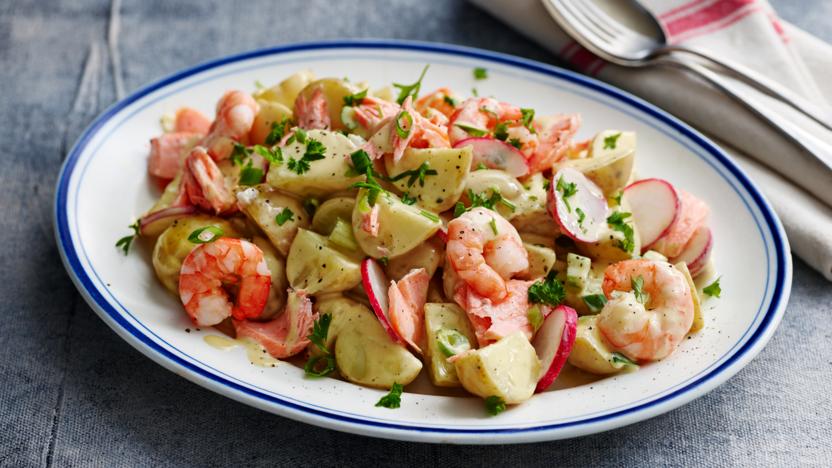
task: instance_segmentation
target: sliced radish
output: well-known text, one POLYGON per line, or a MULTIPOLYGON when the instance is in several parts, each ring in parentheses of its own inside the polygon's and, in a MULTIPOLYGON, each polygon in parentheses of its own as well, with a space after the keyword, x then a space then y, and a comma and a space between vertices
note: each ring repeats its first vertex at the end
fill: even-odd
POLYGON ((145 215, 139 220, 140 232, 141 236, 154 236, 159 234, 177 219, 194 213, 198 210, 192 205, 179 205, 161 209, 145 215))
POLYGON ((367 258, 361 263, 362 285, 367 295, 371 306, 375 314, 385 330, 394 342, 405 345, 405 341, 395 331, 390 322, 388 315, 389 307, 388 294, 388 290, 390 282, 380 264, 375 260, 371 258, 367 258))
POLYGON ((681 208, 679 196, 671 183, 661 179, 652 178, 637 181, 624 189, 624 196, 628 202, 642 245, 642 252, 649 250, 652 244, 668 232, 678 216, 681 208))
POLYGON ((437 237, 438 237, 442 244, 446 244, 448 240, 448 236, 447 227, 442 225, 435 235, 437 237))
POLYGON ((541 374, 535 390, 536 394, 544 391, 554 382, 564 365, 576 339, 577 323, 578 318, 575 310, 567 306, 560 305, 551 312, 544 321, 532 342, 541 363, 541 374))
POLYGON ((597 242, 606 229, 608 213, 609 209, 602 190, 581 172, 574 168, 566 167, 559 170, 551 180, 548 197, 548 208, 550 213, 559 224, 563 233, 577 241, 584 242, 597 242))
POLYGON ((454 144, 454 148, 458 148, 471 145, 473 157, 472 162, 472 168, 482 163, 488 168, 504 170, 513 176, 518 177, 528 175, 529 169, 527 162, 522 152, 509 144, 497 139, 481 137, 475 137, 458 141, 454 144))
POLYGON ((681 254, 672 260, 673 263, 684 261, 687 265, 690 272, 691 276, 696 276, 707 263, 713 246, 713 237, 710 229, 706 226, 701 226, 696 230, 691 238, 685 246, 681 254))

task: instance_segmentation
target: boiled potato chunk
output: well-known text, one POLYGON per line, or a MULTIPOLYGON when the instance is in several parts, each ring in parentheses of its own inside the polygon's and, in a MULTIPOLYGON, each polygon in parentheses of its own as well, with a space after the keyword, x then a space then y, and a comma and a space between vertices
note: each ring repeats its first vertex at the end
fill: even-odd
POLYGON ((271 189, 268 185, 263 184, 256 187, 249 187, 237 194, 238 205, 246 216, 259 227, 281 254, 286 257, 298 228, 308 228, 310 222, 309 217, 300 200, 288 194, 271 189), (291 211, 291 219, 282 220, 282 224, 278 224, 277 217, 287 210, 291 211))
POLYGON ((328 200, 321 204, 315 212, 312 221, 312 229, 316 232, 325 235, 329 235, 336 225, 339 218, 347 222, 351 220, 353 211, 355 204, 355 199, 352 197, 337 197, 328 200))
POLYGON ((360 247, 366 254, 375 258, 387 257, 392 258, 405 254, 418 246, 436 233, 441 226, 441 221, 433 219, 434 214, 414 205, 406 205, 395 195, 389 192, 380 194, 377 198, 375 205, 379 207, 378 218, 378 233, 374 237, 361 228, 364 210, 369 211, 370 207, 366 202, 368 194, 367 189, 361 189, 357 195, 355 207, 352 214, 352 224, 355 237, 360 247))
MULTIPOLYGON (((469 191, 486 198, 491 197, 494 192, 499 192, 503 199, 512 204, 516 209, 512 209, 504 203, 497 203, 494 208, 504 217, 509 220, 518 214, 517 207, 524 205, 526 192, 522 184, 514 177, 504 171, 492 169, 481 169, 471 171, 465 181, 465 192, 467 200, 469 191)), ((546 199, 544 191, 542 202, 545 204, 546 199)), ((466 206, 470 203, 469 199, 466 206)))
POLYGON ((315 80, 315 76, 311 70, 306 70, 296 73, 285 79, 275 86, 257 91, 253 96, 259 101, 270 101, 278 103, 289 109, 293 109, 294 103, 299 93, 310 83, 315 80))
MULTIPOLYGON (((625 239, 624 233, 609 228, 607 232, 603 234, 598 242, 592 243, 578 243, 578 250, 583 254, 597 261, 607 262, 611 263, 632 258, 641 252, 641 243, 639 233, 632 216, 625 219, 625 223, 631 227, 633 231, 633 247, 632 252, 627 252, 620 247, 621 241, 625 239)), ((622 204, 619 211, 630 212, 629 205, 626 200, 622 199, 622 204)))
MULTIPOLYGON (((404 347, 393 342, 376 317, 369 309, 355 302, 356 306, 350 306, 349 315, 338 320, 334 348, 334 352, 337 369, 342 376, 353 383, 378 388, 390 388, 395 382, 405 386, 417 377, 422 368, 422 362, 404 347)), ((333 325, 337 321, 333 315, 333 325)), ((324 305, 320 310, 326 310, 324 305)))
MULTIPOLYGON (((334 342, 342 331, 359 323, 363 318, 364 311, 368 310, 366 306, 356 301, 346 298, 339 293, 329 294, 318 295, 315 308, 319 314, 329 314, 332 316, 325 343, 328 350, 332 351, 334 342)), ((319 350, 313 343, 308 348, 310 352, 317 353, 319 350)))
POLYGON ((340 133, 324 130, 311 130, 306 132, 307 140, 315 139, 325 146, 324 159, 310 162, 309 170, 301 174, 288 168, 288 162, 290 158, 300 160, 304 155, 307 145, 296 141, 285 146, 282 151, 286 162, 282 164, 271 164, 266 181, 273 187, 306 197, 320 197, 349 188, 354 183, 360 181, 361 177, 346 175, 351 167, 349 163, 351 154, 357 149, 350 139, 340 133))
POLYGON ((517 404, 529 399, 533 394, 540 375, 540 363, 534 349, 522 332, 516 332, 486 347, 461 354, 454 362, 456 373, 463 387, 468 391, 483 398, 498 396, 508 404, 517 404))
POLYGON ((679 262, 674 265, 674 267, 684 274, 689 285, 693 302, 694 317, 692 325, 688 333, 694 333, 700 330, 704 327, 704 320, 701 308, 700 300, 697 289, 687 266, 686 262, 679 262))
POLYGON ((591 373, 602 375, 614 374, 623 370, 637 369, 636 365, 617 353, 612 352, 597 326, 597 314, 579 317, 575 342, 567 361, 574 366, 591 373))
POLYGON ((411 197, 415 198, 418 205, 434 212, 441 212, 453 207, 462 194, 465 184, 466 177, 469 173, 472 157, 471 147, 467 146, 463 148, 432 148, 424 149, 408 148, 399 162, 395 164, 391 158, 385 158, 385 162, 387 173, 391 178, 409 171, 416 171, 422 164, 426 164, 430 169, 435 170, 438 174, 426 176, 423 185, 417 180, 410 184, 409 176, 394 182, 395 186, 403 192, 408 192, 411 197))
POLYGON ((385 269, 387 274, 390 279, 398 281, 412 270, 421 268, 425 269, 429 277, 432 277, 444 259, 445 255, 444 245, 435 237, 433 237, 403 255, 390 259, 385 269))
POLYGON ((607 197, 613 196, 622 190, 629 182, 632 176, 635 157, 636 136, 634 132, 622 132, 615 130, 606 130, 596 135, 592 142, 589 157, 564 161, 562 165, 576 168, 599 186, 607 197))
POLYGON ((265 320, 273 317, 282 312, 287 298, 287 291, 288 283, 285 271, 285 261, 283 257, 279 255, 275 248, 269 240, 261 237, 253 237, 252 242, 261 249, 271 275, 271 286, 266 304, 260 317, 259 318, 265 320))
POLYGON ((272 124, 281 122, 285 119, 292 120, 292 110, 279 102, 265 101, 258 101, 259 106, 259 110, 256 116, 251 130, 249 134, 251 144, 264 144, 272 128, 272 124))
POLYGON ((547 247, 524 242, 523 244, 528 254, 529 267, 527 271, 519 275, 522 279, 537 279, 546 276, 553 267, 556 261, 556 254, 554 250, 547 247))
POLYGON ((455 367, 453 363, 448 362, 448 357, 442 350, 437 339, 437 335, 442 329, 453 330, 466 337, 471 346, 476 346, 476 337, 471 328, 469 320, 464 311, 455 304, 447 303, 427 303, 424 308, 425 318, 425 326, 427 346, 425 355, 428 362, 429 376, 434 385, 445 387, 457 387, 461 385, 457 376, 455 367))
POLYGON ((327 238, 306 229, 299 229, 290 248, 287 259, 286 273, 292 289, 303 290, 310 294, 344 291, 357 285, 361 280, 360 266, 358 262, 348 257, 330 246, 327 238))
POLYGON ((157 239, 154 248, 152 258, 153 267, 160 282, 170 291, 178 296, 178 283, 181 266, 185 258, 198 244, 190 242, 188 238, 194 230, 208 226, 215 226, 221 229, 224 237, 240 237, 238 230, 226 220, 206 215, 197 215, 180 218, 174 221, 157 239))
POLYGON ((331 130, 347 130, 341 118, 341 112, 344 105, 344 98, 361 90, 355 86, 341 79, 333 78, 324 78, 310 83, 302 90, 298 96, 310 100, 315 92, 320 88, 326 101, 331 124, 331 130))

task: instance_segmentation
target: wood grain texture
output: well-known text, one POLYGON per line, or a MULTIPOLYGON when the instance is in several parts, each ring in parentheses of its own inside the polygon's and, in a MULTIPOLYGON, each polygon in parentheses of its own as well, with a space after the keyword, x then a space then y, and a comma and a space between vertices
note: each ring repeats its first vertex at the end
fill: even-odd
MULTIPOLYGON (((689 405, 657 418, 612 432, 569 441, 514 447, 450 447, 381 441, 315 428, 252 409, 197 387, 146 359, 115 335, 79 297, 60 263, 53 239, 51 218, 53 186, 61 160, 86 125, 119 95, 183 67, 231 53, 288 42, 345 37, 389 37, 438 41, 481 47, 552 62, 554 58, 478 10, 460 1, 375 0, 361 3, 306 0, 228 2, 216 0, 111 2, 100 0, 69 2, 27 0, 0 3, 0 148, 0 234, 0 294, 2 301, 0 332, 0 466, 289 465, 293 466, 484 465, 728 465, 827 464, 831 454, 827 440, 832 434, 832 402, 826 390, 832 376, 832 287, 798 260, 791 303, 781 328, 760 356, 728 383, 689 405)), ((815 28, 819 35, 832 38, 832 24, 813 17, 810 8, 797 9, 780 0, 794 22, 815 28)), ((824 0, 799 2, 827 9, 824 0)))

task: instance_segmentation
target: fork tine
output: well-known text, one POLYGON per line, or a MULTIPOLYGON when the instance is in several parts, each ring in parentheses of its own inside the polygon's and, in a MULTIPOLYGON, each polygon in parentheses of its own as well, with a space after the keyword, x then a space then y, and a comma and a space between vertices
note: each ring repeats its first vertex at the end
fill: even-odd
POLYGON ((613 37, 612 35, 588 20, 587 16, 580 11, 576 11, 575 5, 570 0, 550 0, 553 6, 555 6, 567 22, 577 29, 579 29, 578 33, 582 36, 588 37, 595 42, 601 42, 611 44, 613 37))
POLYGON ((623 27, 619 22, 612 18, 592 0, 580 0, 576 1, 572 1, 586 16, 600 27, 607 31, 620 35, 630 32, 629 30, 623 27))

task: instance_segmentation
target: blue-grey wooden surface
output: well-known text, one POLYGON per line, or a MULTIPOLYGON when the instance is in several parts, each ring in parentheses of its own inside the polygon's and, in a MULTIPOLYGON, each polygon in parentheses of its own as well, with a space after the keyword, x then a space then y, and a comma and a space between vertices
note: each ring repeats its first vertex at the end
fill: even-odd
MULTIPOLYGON (((785 320, 767 348, 745 370, 710 394, 668 414, 618 430, 574 440, 524 446, 470 447, 442 446, 376 440, 308 426, 250 408, 203 389, 157 366, 117 337, 80 298, 60 264, 53 239, 50 209, 53 186, 62 157, 86 124, 116 97, 117 80, 128 91, 180 68, 230 53, 295 41, 345 37, 389 37, 448 42, 486 48, 546 61, 554 58, 492 18, 460 1, 377 0, 359 3, 320 0, 262 1, 124 1, 116 15, 107 1, 0 1, 0 300, 0 466, 288 465, 438 465, 442 466, 531 465, 771 465, 832 463, 832 400, 829 392, 832 361, 832 289, 821 277, 796 260, 793 292, 785 320), (110 54, 114 47, 121 57, 116 80, 110 54)), ((774 1, 785 17, 832 41, 832 1, 774 1)))

